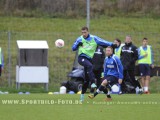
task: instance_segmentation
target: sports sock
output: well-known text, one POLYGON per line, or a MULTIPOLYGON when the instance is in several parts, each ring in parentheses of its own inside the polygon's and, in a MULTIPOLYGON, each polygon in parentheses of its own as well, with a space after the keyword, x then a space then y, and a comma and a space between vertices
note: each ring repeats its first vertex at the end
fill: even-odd
POLYGON ((108 94, 108 92, 107 88, 104 88, 103 92, 106 94, 108 94))
POLYGON ((145 91, 145 87, 143 87, 143 91, 145 91))
POLYGON ((100 86, 94 94, 94 97, 100 93, 100 92, 104 90, 104 86, 100 85, 100 86))
POLYGON ((106 94, 107 98, 111 98, 110 93, 110 91, 106 88, 104 88, 103 92, 106 94))
POLYGON ((80 99, 82 101, 84 101, 84 94, 81 94, 80 99))
POLYGON ((148 91, 148 87, 144 87, 144 91, 147 92, 148 91))

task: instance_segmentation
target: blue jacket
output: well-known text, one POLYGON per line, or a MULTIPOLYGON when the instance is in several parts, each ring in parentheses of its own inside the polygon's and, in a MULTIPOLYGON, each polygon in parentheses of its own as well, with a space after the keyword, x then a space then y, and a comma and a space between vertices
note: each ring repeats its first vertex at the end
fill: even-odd
MULTIPOLYGON (((110 46, 114 43, 110 42, 109 42, 105 40, 94 35, 89 34, 87 38, 84 39, 88 41, 92 40, 93 37, 94 39, 97 44, 98 45, 103 46, 107 46, 105 47, 110 46)), ((81 41, 82 43, 82 39, 81 36, 77 38, 72 47, 73 52, 74 51, 78 50, 78 47, 80 46, 78 46, 81 41)), ((87 56, 85 57, 89 58, 89 56, 82 54, 79 56, 87 56)))
POLYGON ((123 79, 123 67, 121 62, 119 58, 117 57, 119 56, 117 56, 113 54, 113 55, 110 56, 105 58, 104 67, 104 77, 109 76, 109 75, 117 77, 119 79, 123 79))

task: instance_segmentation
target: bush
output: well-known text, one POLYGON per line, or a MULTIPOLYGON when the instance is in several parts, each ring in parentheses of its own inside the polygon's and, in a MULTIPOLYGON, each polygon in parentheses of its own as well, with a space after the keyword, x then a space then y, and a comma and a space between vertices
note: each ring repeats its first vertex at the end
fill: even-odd
MULTIPOLYGON (((0 3, 0 15, 7 15, 27 17, 39 17, 43 16, 56 17, 69 17, 73 18, 86 17, 86 0, 22 0, 1 0, 0 3)), ((160 15, 160 1, 158 0, 90 0, 90 8, 91 12, 90 13, 91 17, 96 18, 100 16, 100 15, 119 16, 123 15, 132 16, 137 16, 137 15, 141 16, 148 15, 152 16, 156 16, 160 15)))

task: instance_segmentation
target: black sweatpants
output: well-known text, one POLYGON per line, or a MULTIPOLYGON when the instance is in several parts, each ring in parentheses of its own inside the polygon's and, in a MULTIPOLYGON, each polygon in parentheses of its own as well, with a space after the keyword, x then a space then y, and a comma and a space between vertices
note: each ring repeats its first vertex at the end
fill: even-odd
MULTIPOLYGON (((102 80, 101 75, 103 71, 103 68, 98 70, 93 70, 93 72, 95 75, 97 88, 99 88, 100 84, 101 86, 102 80)), ((94 93, 94 89, 91 88, 90 92, 93 93, 94 93)))
POLYGON ((95 76, 93 72, 93 65, 91 60, 83 56, 79 56, 78 59, 78 63, 84 67, 85 78, 83 84, 82 89, 82 93, 83 95, 86 91, 88 87, 89 83, 92 83, 90 84, 95 83, 95 76))
POLYGON ((139 82, 139 80, 138 82, 135 78, 135 74, 134 70, 124 70, 123 72, 124 78, 122 83, 122 87, 121 85, 122 88, 121 88, 123 93, 125 90, 125 86, 126 88, 125 83, 126 81, 130 82, 135 88, 137 87, 141 88, 141 86, 139 82))

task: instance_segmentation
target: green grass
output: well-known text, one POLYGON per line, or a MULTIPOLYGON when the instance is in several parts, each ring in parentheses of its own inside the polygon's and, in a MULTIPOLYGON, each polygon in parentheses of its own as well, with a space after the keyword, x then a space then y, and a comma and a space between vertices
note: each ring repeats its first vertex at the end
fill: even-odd
MULTIPOLYGON (((81 34, 80 31, 81 27, 86 25, 86 19, 72 19, 52 18, 37 18, 9 17, 0 17, 0 31, 10 31, 29 32, 61 32, 58 34, 62 34, 64 32, 75 32, 81 34)), ((128 33, 133 32, 145 32, 158 33, 160 30, 160 28, 158 27, 160 24, 160 19, 148 18, 141 17, 143 18, 121 17, 112 17, 102 16, 102 17, 95 19, 91 19, 90 24, 90 31, 95 33, 99 32, 103 32, 116 31, 128 33)))
POLYGON ((69 119, 79 120, 86 119, 86 120, 90 119, 95 120, 103 120, 107 119, 112 120, 118 119, 119 120, 136 120, 134 119, 141 120, 158 120, 159 118, 160 104, 159 94, 141 95, 112 95, 113 99, 113 101, 109 102, 105 102, 104 100, 105 96, 101 94, 96 97, 95 99, 91 100, 85 96, 85 101, 82 105, 78 102, 79 98, 79 95, 57 95, 39 94, 21 95, 13 94, 9 94, 7 95, 0 95, 0 114, 1 112, 0 119, 3 120, 10 120, 8 119, 17 120, 21 119, 26 120, 30 119, 33 120, 51 120, 55 119, 62 120, 71 120, 69 119), (11 102, 10 100, 14 101, 15 102, 13 103, 8 103, 4 102, 7 100, 11 102), (38 100, 42 102, 36 102, 34 101, 39 101, 38 100), (45 103, 43 102, 41 101, 45 101, 45 103), (15 101, 18 101, 18 103, 16 102, 15 101))

